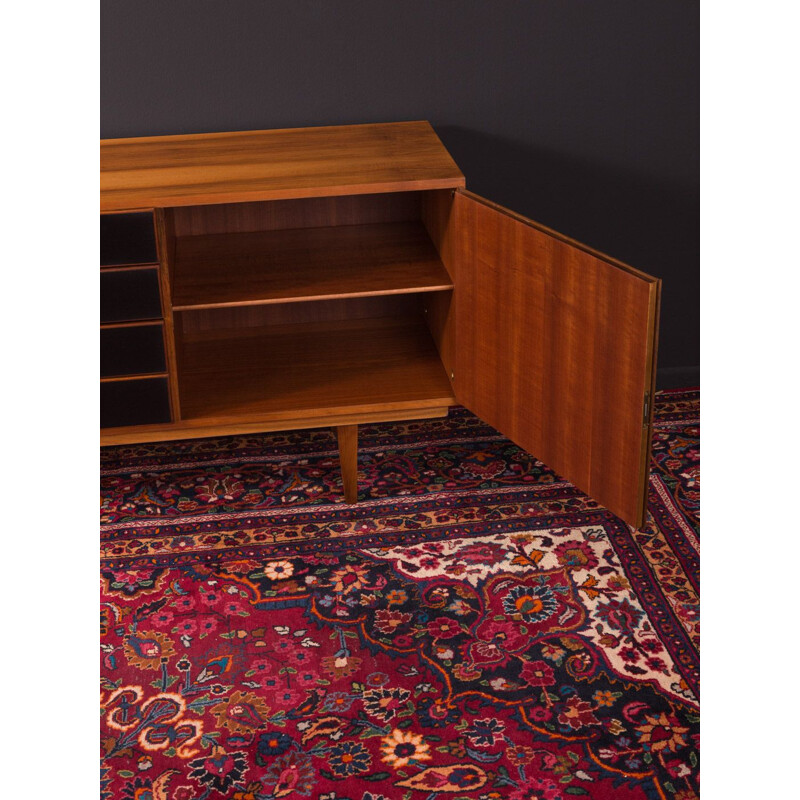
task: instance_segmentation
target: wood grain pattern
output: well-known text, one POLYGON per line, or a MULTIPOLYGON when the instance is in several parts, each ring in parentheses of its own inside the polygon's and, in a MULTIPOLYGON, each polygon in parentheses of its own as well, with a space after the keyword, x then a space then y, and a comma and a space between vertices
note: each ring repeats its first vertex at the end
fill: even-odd
POLYGON ((181 310, 346 297, 437 291, 452 288, 452 282, 422 224, 417 221, 368 225, 357 225, 181 237, 176 240, 174 271, 173 309, 181 310))
MULTIPOLYGON (((456 244, 453 204, 454 191, 448 189, 429 192, 422 194, 421 218, 438 253, 452 280, 456 273, 456 244)), ((452 301, 452 293, 437 293, 426 295, 423 300, 427 322, 448 376, 454 374, 456 355, 456 338, 455 305, 452 301)))
POLYGON ((653 384, 656 311, 661 282, 467 192, 457 192, 454 199, 457 239, 455 294, 458 345, 454 386, 458 401, 629 523, 637 527, 642 524, 648 471, 646 456, 650 427, 643 417, 644 394, 653 384))
POLYGON ((357 425, 341 425, 336 427, 341 472, 345 499, 347 503, 354 503, 358 501, 357 444, 357 437, 358 429, 357 425))
POLYGON ((647 474, 640 499, 642 511, 642 521, 646 517, 648 504, 649 474, 653 441, 653 428, 657 369, 656 371, 659 338, 661 303, 661 282, 659 279, 655 289, 655 295, 654 302, 651 297, 648 325, 652 328, 652 336, 647 343, 646 364, 646 371, 649 375, 649 409, 643 424, 647 427, 642 446, 640 463, 647 474))
POLYGON ((161 265, 159 270, 160 292, 164 325, 164 340, 165 356, 168 375, 169 398, 171 417, 174 422, 180 420, 180 392, 178 376, 178 359, 172 298, 172 293, 174 282, 175 238, 172 222, 163 209, 157 209, 155 213, 157 250, 161 265))
MULTIPOLYGON (((421 296, 414 294, 402 294, 315 300, 310 302, 276 303, 183 311, 175 313, 176 327, 187 336, 197 332, 231 328, 262 327, 276 325, 302 324, 378 318, 383 317, 416 316, 422 314, 421 296)), ((179 335, 175 337, 179 345, 181 339, 179 335)))
POLYGON ((194 205, 445 188, 465 185, 463 176, 427 121, 396 123, 101 140, 101 211, 194 205))
POLYGON ((176 237, 222 233, 237 233, 286 229, 387 223, 418 220, 420 216, 420 198, 423 192, 399 192, 393 193, 305 198, 242 203, 189 206, 169 209, 176 237))
POLYGON ((147 380, 157 378, 167 378, 168 376, 166 372, 155 372, 151 373, 142 373, 134 375, 104 376, 100 376, 100 384, 106 383, 132 381, 147 380))
POLYGON ((101 429, 100 436, 101 446, 121 445, 145 442, 168 441, 189 438, 197 438, 304 429, 345 425, 369 424, 402 420, 430 419, 445 417, 449 414, 449 405, 440 406, 408 407, 392 410, 365 412, 329 411, 312 419, 306 417, 292 418, 245 420, 237 419, 219 420, 210 422, 199 420, 182 420, 176 423, 127 426, 101 429))
POLYGON ((128 328, 145 327, 155 327, 163 325, 162 320, 158 319, 153 320, 137 320, 118 322, 100 322, 100 330, 128 328))
POLYGON ((182 415, 185 420, 267 420, 307 418, 310 426, 330 414, 381 412, 448 405, 454 397, 424 321, 402 317, 221 330, 200 331, 183 337, 180 368, 182 415))
POLYGON ((123 273, 130 273, 155 269, 159 266, 157 262, 151 262, 153 263, 137 264, 129 264, 113 266, 108 266, 100 265, 100 273, 101 277, 105 275, 123 273))

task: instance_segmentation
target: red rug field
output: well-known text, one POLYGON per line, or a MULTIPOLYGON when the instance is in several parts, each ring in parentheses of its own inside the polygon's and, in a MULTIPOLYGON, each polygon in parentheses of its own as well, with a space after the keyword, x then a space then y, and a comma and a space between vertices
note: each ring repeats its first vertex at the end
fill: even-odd
POLYGON ((326 430, 109 448, 102 452, 101 603, 101 796, 106 800, 272 800, 276 798, 335 800, 564 800, 575 797, 621 800, 690 800, 699 796, 699 391, 683 390, 658 393, 648 521, 636 532, 463 409, 455 408, 446 420, 367 426, 360 430, 360 503, 351 507, 342 502, 334 435, 326 430))

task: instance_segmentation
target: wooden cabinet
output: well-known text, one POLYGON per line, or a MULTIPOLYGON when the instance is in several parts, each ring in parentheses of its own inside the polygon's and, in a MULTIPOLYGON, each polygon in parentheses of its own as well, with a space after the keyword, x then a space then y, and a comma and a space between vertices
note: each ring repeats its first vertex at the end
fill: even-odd
POLYGON ((445 416, 450 405, 460 402, 629 523, 641 526, 646 502, 660 281, 468 192, 465 179, 427 122, 108 140, 101 141, 102 445, 322 426, 337 427, 346 498, 356 500, 357 424, 367 422, 445 416))

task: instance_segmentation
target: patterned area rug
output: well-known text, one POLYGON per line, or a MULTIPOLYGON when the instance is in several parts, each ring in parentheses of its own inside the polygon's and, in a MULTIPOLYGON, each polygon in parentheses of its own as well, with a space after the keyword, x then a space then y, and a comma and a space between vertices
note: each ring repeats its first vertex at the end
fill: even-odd
POLYGON ((113 448, 102 451, 101 797, 126 800, 249 800, 310 797, 325 800, 467 800, 599 798, 696 798, 698 789, 699 391, 685 390, 658 393, 648 521, 640 532, 631 529, 462 408, 453 409, 446 420, 366 426, 359 430, 360 504, 343 504, 334 436, 325 430, 113 448))

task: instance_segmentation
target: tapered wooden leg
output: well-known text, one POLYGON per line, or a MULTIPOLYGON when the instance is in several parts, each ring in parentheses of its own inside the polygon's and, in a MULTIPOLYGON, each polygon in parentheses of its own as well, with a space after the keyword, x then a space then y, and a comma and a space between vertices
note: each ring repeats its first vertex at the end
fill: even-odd
POLYGON ((346 503, 357 503, 358 495, 357 472, 357 452, 358 446, 357 441, 358 425, 352 425, 337 426, 337 432, 341 471, 346 503))

